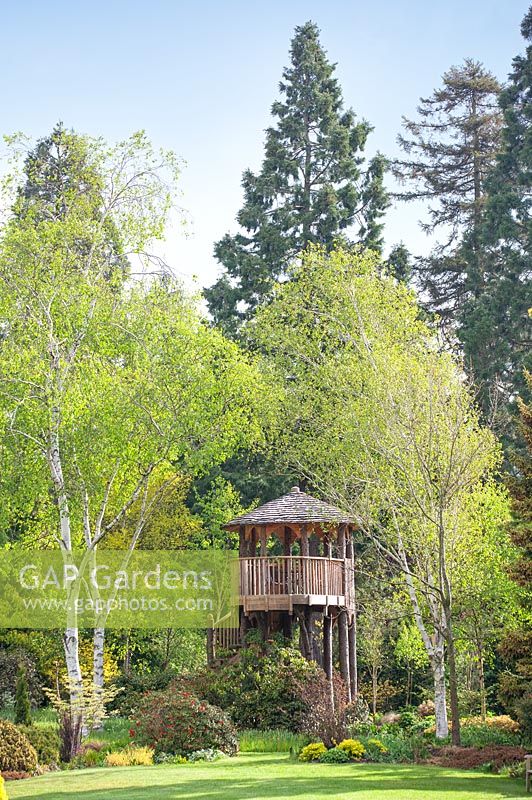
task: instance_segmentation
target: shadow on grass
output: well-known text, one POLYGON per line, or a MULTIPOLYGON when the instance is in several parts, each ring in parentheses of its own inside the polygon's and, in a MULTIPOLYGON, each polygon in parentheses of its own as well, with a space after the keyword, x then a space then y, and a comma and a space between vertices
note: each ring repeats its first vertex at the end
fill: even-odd
POLYGON ((58 787, 44 778, 28 782, 27 793, 19 783, 13 799, 45 796, 49 800, 180 800, 259 800, 287 798, 299 798, 303 800, 316 800, 337 798, 358 800, 385 800, 392 791, 395 800, 428 800, 434 797, 444 797, 450 800, 502 798, 512 799, 527 796, 517 782, 473 772, 457 773, 437 768, 384 765, 334 765, 302 765, 288 761, 287 757, 265 758, 244 756, 230 762, 182 768, 162 767, 143 769, 141 774, 139 768, 103 770, 65 774, 58 787))

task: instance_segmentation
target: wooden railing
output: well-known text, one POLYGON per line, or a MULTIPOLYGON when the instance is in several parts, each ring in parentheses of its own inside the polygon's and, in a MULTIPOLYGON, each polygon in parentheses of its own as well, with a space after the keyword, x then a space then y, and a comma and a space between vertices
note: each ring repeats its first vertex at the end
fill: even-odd
POLYGON ((328 595, 345 596, 345 561, 320 557, 286 556, 277 557, 262 557, 240 558, 240 596, 289 595, 328 595))

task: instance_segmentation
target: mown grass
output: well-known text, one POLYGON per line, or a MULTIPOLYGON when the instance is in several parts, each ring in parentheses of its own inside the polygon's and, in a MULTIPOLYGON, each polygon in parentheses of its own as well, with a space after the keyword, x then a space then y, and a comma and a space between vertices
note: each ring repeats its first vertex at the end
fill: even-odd
POLYGON ((200 763, 171 766, 93 769, 51 774, 7 784, 10 800, 45 797, 49 800, 177 800, 252 800, 278 800, 292 798, 299 800, 429 800, 516 800, 525 796, 523 783, 499 776, 425 766, 370 764, 301 764, 282 754, 245 753, 237 757, 212 763, 200 763))

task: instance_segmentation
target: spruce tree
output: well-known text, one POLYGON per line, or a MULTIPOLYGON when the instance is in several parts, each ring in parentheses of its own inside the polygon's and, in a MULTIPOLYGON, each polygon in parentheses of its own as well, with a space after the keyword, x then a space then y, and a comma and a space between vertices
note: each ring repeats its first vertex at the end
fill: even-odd
POLYGON ((523 20, 521 32, 528 43, 525 54, 515 57, 509 80, 499 99, 503 115, 502 141, 495 165, 486 182, 487 198, 482 227, 481 244, 484 254, 481 293, 468 301, 464 310, 461 333, 466 358, 471 360, 474 372, 482 388, 481 401, 485 409, 495 405, 500 433, 507 433, 515 407, 515 396, 526 389, 522 370, 530 365, 530 321, 527 314, 531 299, 532 253, 532 7, 523 20))
POLYGON ((15 697, 15 724, 32 725, 30 699, 28 683, 26 671, 23 665, 19 665, 16 682, 15 697))
POLYGON ((487 173, 494 163, 500 140, 501 113, 498 106, 499 82, 478 62, 467 58, 462 66, 450 68, 443 76, 443 83, 430 97, 421 99, 416 120, 403 118, 405 133, 397 138, 407 158, 395 160, 392 168, 394 174, 406 188, 397 196, 404 201, 427 201, 429 208, 428 220, 422 223, 423 231, 440 238, 428 258, 417 259, 415 270, 418 285, 427 299, 429 308, 454 325, 460 325, 465 305, 469 297, 482 291, 480 234, 485 197, 485 182, 487 173), (467 236, 469 245, 466 253, 462 244, 467 236))
POLYGON ((283 279, 291 261, 311 242, 331 247, 337 238, 350 236, 352 230, 357 240, 372 248, 381 249, 381 218, 388 203, 383 186, 384 158, 378 154, 364 166, 363 151, 371 128, 366 121, 357 121, 353 111, 344 109, 341 88, 334 75, 335 65, 329 62, 319 40, 319 29, 310 21, 296 29, 291 45, 290 66, 284 70, 279 86, 281 98, 271 106, 276 125, 267 129, 263 165, 258 175, 247 169, 243 174, 244 204, 236 217, 242 231, 234 235, 227 234, 215 246, 215 256, 224 269, 217 283, 204 291, 214 322, 233 335, 259 304, 268 300, 275 282, 283 279))

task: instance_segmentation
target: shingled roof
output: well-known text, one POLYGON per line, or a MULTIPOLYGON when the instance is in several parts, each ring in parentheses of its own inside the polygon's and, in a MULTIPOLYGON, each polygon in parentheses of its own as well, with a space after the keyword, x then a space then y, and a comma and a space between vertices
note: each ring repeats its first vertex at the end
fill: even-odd
POLYGON ((244 525, 267 525, 283 523, 300 523, 298 524, 332 522, 337 524, 354 522, 350 516, 336 507, 326 503, 303 492, 296 486, 291 488, 290 492, 277 499, 270 501, 248 513, 235 518, 227 523, 224 527, 229 529, 244 525))

